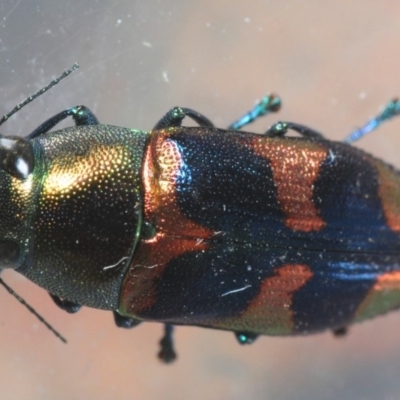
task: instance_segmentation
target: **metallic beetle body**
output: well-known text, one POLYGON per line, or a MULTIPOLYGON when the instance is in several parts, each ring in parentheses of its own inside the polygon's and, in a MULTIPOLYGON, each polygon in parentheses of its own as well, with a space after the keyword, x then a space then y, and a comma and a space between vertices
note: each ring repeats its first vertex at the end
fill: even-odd
MULTIPOLYGON (((0 135, 0 269, 13 268, 47 290, 56 304, 65 311, 74 313, 83 305, 113 311, 116 326, 130 328, 143 321, 155 321, 165 323, 159 358, 165 362, 174 361, 173 325, 193 325, 233 331, 240 344, 251 344, 258 335, 291 335, 311 333, 329 329, 341 335, 349 325, 400 307, 400 173, 385 163, 345 143, 328 141, 319 132, 297 123, 277 122, 262 135, 237 131, 259 117, 280 110, 281 99, 271 94, 264 97, 247 113, 224 130, 217 129, 208 118, 189 108, 174 107, 148 132, 100 124, 96 116, 86 106, 77 106, 63 111, 46 120, 25 138, 0 135), (76 126, 51 133, 52 128, 67 117, 73 117, 76 126), (199 126, 190 128, 181 126, 184 117, 191 117, 199 126), (297 132, 301 137, 286 136, 288 129, 297 132)), ((380 114, 344 140, 351 143, 400 113, 400 100, 392 99, 380 114)), ((0 125, 21 108, 48 90, 79 67, 75 65, 0 118, 0 125)), ((12 294, 12 289, 0 278, 0 283, 12 294)), ((61 340, 65 339, 44 322, 61 340)))
POLYGON ((123 266, 133 250, 140 226, 141 210, 141 179, 140 175, 145 135, 136 134, 132 130, 99 125, 76 127, 40 136, 32 141, 37 161, 33 175, 37 180, 37 185, 33 189, 36 194, 30 207, 32 214, 28 218, 32 227, 25 237, 31 241, 25 264, 19 271, 51 293, 87 306, 116 310, 124 272, 123 266), (104 268, 118 262, 125 256, 125 262, 117 268, 104 268))
POLYGON ((144 219, 156 227, 157 236, 139 242, 122 289, 120 312, 143 319, 179 324, 188 324, 261 334, 293 334, 340 328, 354 322, 400 306, 400 175, 387 165, 348 145, 329 141, 287 137, 271 138, 253 134, 202 128, 181 128, 152 133, 146 150, 143 169, 144 219))
POLYGON ((18 181, 0 170, 1 191, 0 196, 2 221, 12 221, 1 230, 2 239, 17 240, 22 249, 19 271, 54 295, 82 305, 118 311, 121 315, 139 320, 199 326, 258 334, 283 335, 310 333, 327 329, 336 329, 400 307, 400 174, 388 165, 347 144, 312 138, 274 137, 202 127, 195 128, 179 127, 154 130, 149 133, 104 125, 74 127, 42 135, 32 140, 35 157, 35 170, 27 180, 18 181), (148 226, 153 228, 152 234, 145 233, 148 226))

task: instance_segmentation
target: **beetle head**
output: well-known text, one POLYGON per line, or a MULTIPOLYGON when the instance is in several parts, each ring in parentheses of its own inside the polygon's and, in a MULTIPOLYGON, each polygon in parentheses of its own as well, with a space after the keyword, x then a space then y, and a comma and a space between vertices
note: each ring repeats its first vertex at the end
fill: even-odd
POLYGON ((34 154, 31 142, 26 139, 18 137, 10 137, 0 136, 0 268, 17 268, 21 265, 26 254, 29 242, 29 231, 30 219, 29 217, 31 208, 34 178, 32 173, 34 168, 34 154))

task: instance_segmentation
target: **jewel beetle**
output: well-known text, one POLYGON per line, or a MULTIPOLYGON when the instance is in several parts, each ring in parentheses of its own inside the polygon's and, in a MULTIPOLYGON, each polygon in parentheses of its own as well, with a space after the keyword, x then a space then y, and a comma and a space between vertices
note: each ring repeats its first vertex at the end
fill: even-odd
POLYGON ((297 123, 277 122, 261 135, 238 130, 260 116, 279 109, 281 102, 277 96, 269 95, 226 130, 217 128, 205 117, 192 109, 176 107, 169 111, 150 132, 100 124, 95 115, 85 106, 72 107, 52 117, 24 138, 0 136, 0 267, 14 269, 48 291, 57 305, 69 312, 77 312, 82 305, 113 311, 117 326, 129 328, 143 321, 154 321, 166 324, 159 357, 167 363, 175 358, 172 336, 173 325, 189 325, 233 331, 241 344, 251 343, 260 335, 295 335, 331 330, 340 335, 351 324, 400 307, 400 173, 384 162, 349 144, 400 112, 398 100, 391 101, 383 112, 343 142, 330 141, 317 131, 297 123), (74 118, 75 127, 52 131, 55 124, 68 117, 74 118), (191 117, 199 126, 186 128, 180 124, 185 117, 191 117))

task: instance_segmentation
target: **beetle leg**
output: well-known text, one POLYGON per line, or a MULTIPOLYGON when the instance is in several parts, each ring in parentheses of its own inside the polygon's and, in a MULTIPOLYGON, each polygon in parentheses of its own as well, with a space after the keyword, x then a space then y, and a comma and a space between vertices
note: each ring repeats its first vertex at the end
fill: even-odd
POLYGON ((62 299, 61 298, 50 293, 49 294, 50 296, 58 307, 65 311, 69 313, 75 313, 79 311, 82 306, 78 304, 72 302, 68 300, 62 299))
POLYGON ((34 165, 34 159, 33 152, 29 140, 39 136, 51 130, 57 124, 66 118, 72 116, 77 126, 82 125, 95 125, 100 123, 92 112, 86 106, 77 106, 59 113, 43 123, 25 138, 19 138, 0 136, 0 168, 7 172, 18 179, 26 179, 29 174, 33 171, 34 165))
POLYGON ((70 116, 74 119, 76 126, 87 125, 95 125, 99 124, 99 121, 92 111, 85 106, 77 106, 61 112, 50 118, 43 123, 27 136, 28 139, 32 139, 50 131, 57 124, 70 116))
POLYGON ((264 96, 262 100, 255 105, 252 109, 236 121, 229 125, 228 130, 237 130, 251 123, 260 117, 265 115, 271 112, 278 112, 281 106, 281 101, 280 97, 274 94, 270 94, 265 96, 264 96))
POLYGON ((174 329, 173 325, 168 324, 164 324, 164 335, 160 341, 161 349, 159 353, 158 354, 159 359, 163 361, 165 363, 169 363, 173 362, 176 358, 176 354, 174 349, 173 336, 173 329, 174 329))
POLYGON ((117 311, 113 311, 114 319, 114 321, 117 327, 128 329, 132 328, 140 324, 142 321, 138 319, 127 317, 120 315, 117 311))
POLYGON ((213 123, 207 118, 203 115, 193 110, 188 108, 174 107, 165 114, 153 128, 155 130, 173 127, 179 127, 185 117, 189 117, 199 124, 200 126, 205 127, 214 127, 213 123))
POLYGON ((251 344, 257 339, 259 335, 249 332, 242 332, 238 331, 240 332, 234 332, 235 336, 239 343, 239 344, 243 345, 247 344, 251 344))
POLYGON ((295 123, 289 122, 284 122, 280 121, 271 126, 265 133, 266 136, 271 137, 280 137, 285 136, 290 129, 298 133, 302 136, 308 138, 324 139, 324 136, 320 133, 306 126, 295 123))

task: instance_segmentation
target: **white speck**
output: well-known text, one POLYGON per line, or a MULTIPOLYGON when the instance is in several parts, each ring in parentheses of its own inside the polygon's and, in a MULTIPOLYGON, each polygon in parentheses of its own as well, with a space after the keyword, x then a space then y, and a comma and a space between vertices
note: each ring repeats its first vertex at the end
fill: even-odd
POLYGON ((155 265, 148 266, 144 266, 144 268, 151 269, 152 269, 158 266, 160 264, 153 264, 155 265))
POLYGON ((17 159, 16 163, 16 167, 17 169, 24 178, 28 177, 30 171, 28 165, 24 159, 20 157, 20 158, 17 159))
POLYGON ((117 266, 123 261, 127 259, 128 259, 128 257, 124 257, 115 264, 109 266, 103 267, 103 270, 107 270, 113 268, 117 266))
POLYGON ((169 82, 169 80, 168 76, 167 71, 163 71, 162 73, 164 81, 167 83, 169 82))
POLYGON ((252 286, 250 285, 245 285, 244 287, 237 289, 232 290, 225 293, 220 296, 223 297, 227 295, 243 291, 252 286))
POLYGON ((251 21, 252 20, 248 17, 244 18, 244 20, 245 23, 250 23, 251 21))
POLYGON ((335 161, 336 157, 336 156, 330 148, 329 151, 329 162, 332 163, 335 161))
POLYGON ((14 140, 6 138, 1 138, 0 141, 0 146, 6 149, 12 149, 13 145, 14 147, 15 142, 14 140))
POLYGON ((359 99, 362 100, 363 100, 367 97, 367 93, 365 92, 361 92, 359 95, 359 99))
POLYGON ((79 244, 79 240, 76 240, 76 244, 79 244))
POLYGON ((122 24, 122 20, 120 19, 118 19, 116 23, 116 26, 118 26, 122 24))
POLYGON ((136 263, 135 268, 141 268, 152 269, 158 266, 160 264, 156 264, 148 266, 141 264, 137 264, 136 263))
POLYGON ((252 269, 252 267, 251 266, 247 266, 247 271, 251 271, 252 269))
POLYGON ((142 42, 145 47, 147 47, 151 48, 152 46, 152 44, 146 41, 142 42))

